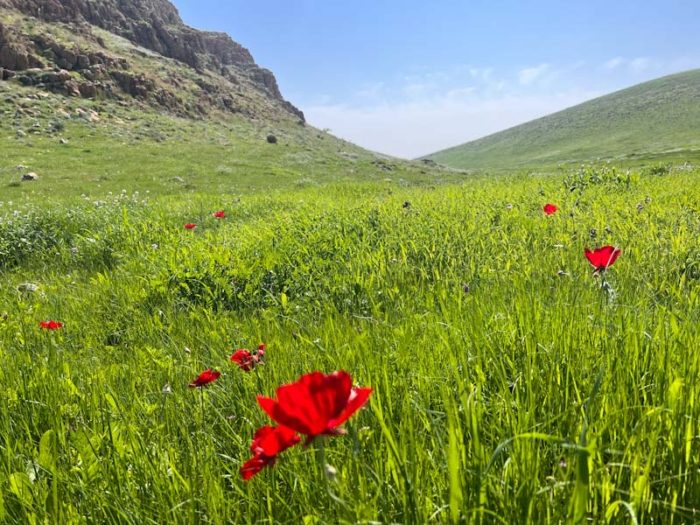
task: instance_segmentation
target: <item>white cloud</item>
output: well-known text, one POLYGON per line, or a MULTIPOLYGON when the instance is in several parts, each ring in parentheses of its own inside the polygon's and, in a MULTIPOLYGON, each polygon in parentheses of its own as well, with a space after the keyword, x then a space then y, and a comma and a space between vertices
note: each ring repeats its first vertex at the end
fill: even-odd
POLYGON ((310 123, 321 128, 330 128, 334 134, 371 150, 405 158, 414 158, 474 139, 565 108, 600 95, 596 92, 573 91, 554 95, 550 94, 538 96, 517 96, 513 95, 484 99, 473 96, 471 91, 452 90, 445 94, 425 101, 383 103, 375 106, 355 107, 340 104, 309 107, 303 108, 310 123))
POLYGON ((489 81, 494 71, 494 69, 490 67, 484 68, 469 68, 469 73, 473 78, 478 79, 484 81, 489 81))
POLYGON ((700 57, 689 57, 668 61, 644 57, 631 58, 615 57, 597 65, 575 62, 568 64, 543 64, 504 73, 491 67, 458 66, 448 71, 413 74, 364 86, 344 101, 314 100, 302 105, 309 122, 319 128, 330 128, 334 134, 369 149, 405 158, 414 158, 466 142, 551 113, 644 80, 700 66, 700 57))
POLYGON ((539 66, 521 69, 518 75, 519 83, 524 86, 528 86, 532 84, 537 80, 550 71, 550 67, 549 64, 540 64, 539 66))
POLYGON ((466 99, 475 95, 476 89, 473 85, 468 87, 460 88, 453 89, 447 92, 446 97, 452 100, 461 100, 466 99))
POLYGON ((423 98, 430 94, 434 90, 436 86, 431 83, 411 83, 403 88, 403 92, 409 99, 423 98))
POLYGON ((638 57, 630 59, 622 57, 616 57, 606 61, 603 65, 603 69, 608 71, 625 70, 635 73, 641 73, 653 69, 661 69, 666 65, 646 57, 638 57))
POLYGON ((355 94, 355 96, 361 99, 367 99, 372 100, 376 99, 381 96, 385 88, 385 82, 376 82, 363 85, 355 94))
POLYGON ((625 60, 621 57, 616 57, 609 60, 603 65, 604 69, 609 70, 614 70, 618 68, 624 64, 625 60))
POLYGON ((642 72, 648 69, 653 65, 650 59, 644 57, 640 57, 634 59, 629 62, 629 66, 632 71, 637 72, 642 72))

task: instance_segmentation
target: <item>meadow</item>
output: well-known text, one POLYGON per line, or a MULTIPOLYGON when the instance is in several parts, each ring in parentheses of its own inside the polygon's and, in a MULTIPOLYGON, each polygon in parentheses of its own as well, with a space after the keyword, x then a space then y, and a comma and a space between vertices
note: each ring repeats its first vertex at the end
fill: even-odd
POLYGON ((697 169, 630 171, 605 167, 574 170, 552 175, 471 176, 456 182, 406 184, 396 179, 292 184, 285 188, 220 194, 218 188, 163 191, 154 186, 80 197, 73 187, 41 198, 24 187, 4 186, 0 206, 0 519, 10 523, 522 523, 691 523, 700 519, 700 381, 700 188, 697 169), (315 371, 348 371, 355 384, 374 389, 367 404, 346 422, 347 435, 316 438, 309 446, 294 446, 248 482, 239 475, 256 429, 272 422, 256 403, 256 395, 274 396, 275 388, 315 371), (607 244, 621 248, 619 260, 601 275, 585 259, 583 249, 607 244), (254 349, 266 343, 265 364, 245 372, 229 359, 236 348, 254 349), (222 372, 218 380, 202 388, 187 388, 199 373, 209 368, 222 372), (556 203, 559 212, 547 217, 541 209, 546 202, 556 203), (40 321, 63 322, 59 330, 41 330, 40 321))
POLYGON ((697 163, 700 158, 700 142, 698 138, 698 123, 700 119, 700 70, 692 70, 660 78, 613 93, 463 145, 430 155, 433 160, 453 166, 511 170, 515 168, 539 169, 564 163, 572 166, 595 159, 600 162, 611 161, 618 165, 637 166, 644 162, 660 162, 681 164, 686 161, 697 163))

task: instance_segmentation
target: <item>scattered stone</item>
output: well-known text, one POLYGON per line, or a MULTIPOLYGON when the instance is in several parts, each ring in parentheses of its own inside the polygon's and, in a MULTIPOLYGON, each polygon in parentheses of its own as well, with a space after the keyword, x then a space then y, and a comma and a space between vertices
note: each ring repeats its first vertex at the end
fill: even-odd
POLYGON ((59 143, 63 145, 67 145, 69 142, 67 139, 63 138, 62 137, 59 141, 59 143))
POLYGON ((272 134, 269 134, 267 137, 267 142, 270 144, 277 144, 278 141, 276 136, 272 134))
POLYGON ((22 130, 17 130, 16 133, 16 137, 18 138, 22 138, 26 137, 26 133, 22 130))
POLYGON ((17 290, 22 293, 34 293, 38 291, 39 290, 39 286, 37 284, 29 282, 25 282, 18 285, 17 290))
POLYGON ((394 171, 395 166, 392 165, 386 162, 385 160, 381 159, 376 159, 372 161, 373 166, 374 165, 381 170, 385 172, 390 172, 394 171))
POLYGON ((39 175, 33 172, 28 172, 30 173, 23 174, 21 178, 22 181, 25 182, 31 181, 35 181, 39 180, 39 175))

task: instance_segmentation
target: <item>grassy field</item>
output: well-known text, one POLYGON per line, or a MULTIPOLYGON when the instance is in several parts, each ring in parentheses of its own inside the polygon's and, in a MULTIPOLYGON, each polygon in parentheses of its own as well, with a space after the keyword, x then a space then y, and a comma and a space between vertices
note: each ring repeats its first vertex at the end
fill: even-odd
POLYGON ((338 181, 392 181, 402 184, 429 183, 462 179, 463 173, 376 155, 321 131, 286 120, 263 122, 225 115, 220 119, 192 120, 159 114, 136 106, 124 106, 109 100, 84 100, 43 93, 4 82, 0 84, 0 200, 29 202, 62 200, 85 196, 99 198, 125 190, 158 195, 195 195, 201 192, 230 195, 318 185, 338 181), (29 172, 37 173, 41 180, 36 184, 21 184, 21 176, 29 172), (267 144, 269 133, 277 138, 278 144, 267 144))
POLYGON ((612 161, 618 165, 662 162, 677 163, 687 160, 700 161, 700 70, 693 70, 644 83, 585 103, 457 147, 428 156, 436 161, 453 167, 499 169, 556 167, 561 164, 572 166, 582 162, 612 161))
POLYGON ((370 155, 340 162, 336 145, 327 148, 327 163, 290 164, 253 137, 235 162, 213 148, 178 155, 197 141, 127 142, 112 149, 97 129, 85 148, 69 124, 69 145, 55 146, 55 135, 0 141, 5 160, 0 207, 0 520, 11 523, 505 523, 693 523, 700 513, 700 356, 700 173, 688 168, 647 174, 592 168, 549 176, 469 177, 457 182, 408 164, 379 170, 370 155), (275 466, 244 483, 239 474, 256 428, 272 422, 256 404, 256 394, 274 395, 275 388, 311 371, 347 370, 357 384, 374 388, 368 404, 345 425, 349 433, 285 451, 275 466), (602 280, 583 258, 585 246, 618 245, 623 253, 602 280), (266 363, 247 374, 228 360, 235 348, 253 348, 267 343, 266 363), (36 183, 16 184, 14 164, 25 161, 46 176, 36 183), (209 388, 188 389, 191 380, 208 367, 223 373, 209 388), (65 323, 58 331, 41 330, 38 323, 51 319, 65 323), (267 179, 257 175, 289 165, 288 171, 267 179), (560 211, 547 218, 541 208, 549 201, 560 211), (222 208, 225 219, 210 216, 222 208))

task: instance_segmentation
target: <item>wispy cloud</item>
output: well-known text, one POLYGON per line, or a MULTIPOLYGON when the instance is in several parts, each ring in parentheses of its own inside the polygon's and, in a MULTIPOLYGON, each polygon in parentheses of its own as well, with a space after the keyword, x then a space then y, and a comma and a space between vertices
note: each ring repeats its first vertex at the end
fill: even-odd
POLYGON ((621 57, 616 57, 609 60, 604 63, 603 68, 607 70, 614 70, 618 68, 624 64, 625 63, 625 59, 621 57))
POLYGON ((385 88, 386 87, 384 82, 376 82, 363 85, 355 94, 358 98, 365 99, 374 100, 380 96, 385 88))
POLYGON ((525 66, 506 72, 493 67, 460 65, 448 71, 414 73, 362 86, 342 101, 321 98, 302 106, 310 122, 318 127, 331 129, 333 133, 369 149, 405 158, 414 158, 469 141, 577 104, 624 87, 665 74, 700 67, 700 58, 680 58, 666 62, 652 57, 615 57, 597 64, 582 61, 565 64, 554 64, 543 62, 536 66, 525 66))
POLYGON ((633 71, 638 72, 642 72, 648 70, 652 65, 652 61, 648 58, 643 57, 639 57, 634 59, 629 62, 629 66, 633 71))
POLYGON ((524 86, 528 86, 532 84, 537 80, 550 71, 550 64, 543 63, 535 67, 531 67, 525 68, 520 70, 518 75, 519 83, 524 86))
POLYGON ((475 97, 472 89, 460 90, 455 89, 430 100, 407 102, 383 103, 375 106, 355 107, 343 104, 308 107, 305 112, 310 122, 320 127, 330 128, 333 133, 369 149, 405 158, 414 158, 465 142, 576 104, 601 94, 597 92, 573 91, 552 95, 523 97, 512 95, 483 99, 475 97))
POLYGON ((658 69, 662 69, 667 65, 661 61, 657 61, 647 57, 626 58, 622 57, 614 57, 605 62, 602 67, 605 71, 626 70, 635 73, 642 73, 649 70, 658 69))

